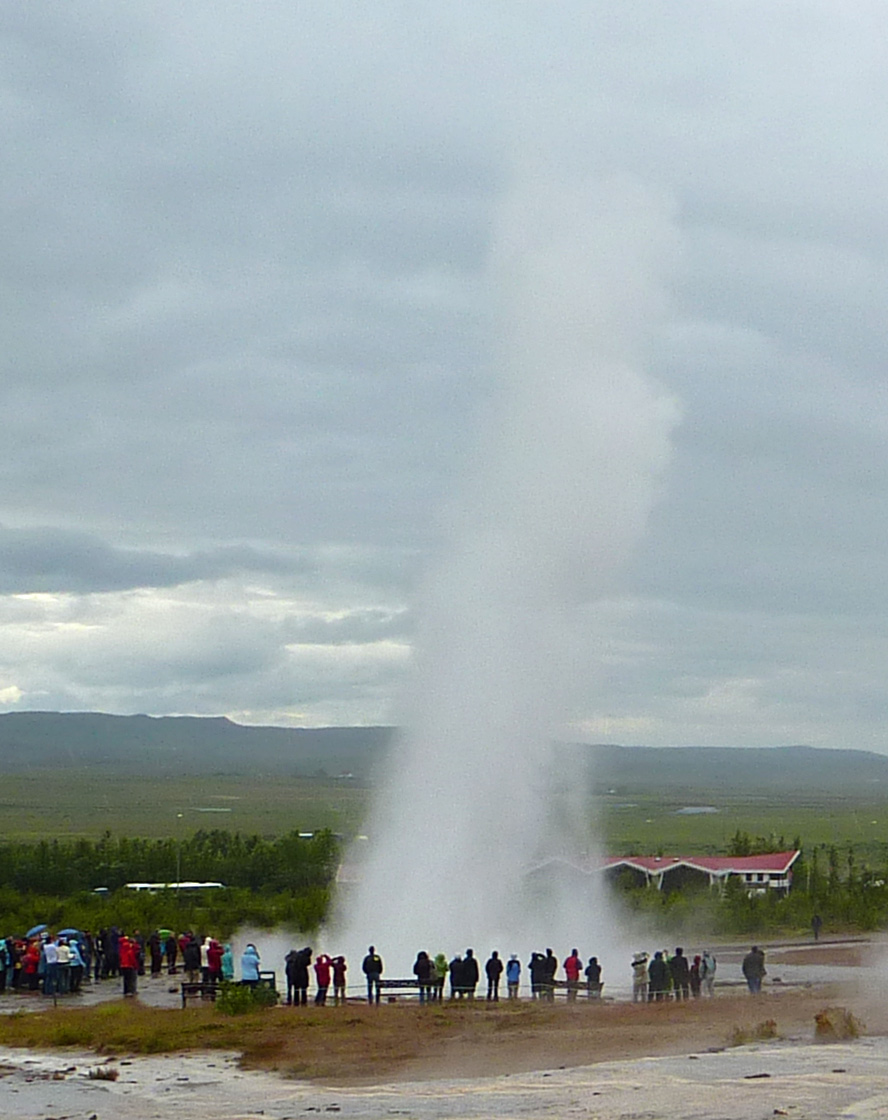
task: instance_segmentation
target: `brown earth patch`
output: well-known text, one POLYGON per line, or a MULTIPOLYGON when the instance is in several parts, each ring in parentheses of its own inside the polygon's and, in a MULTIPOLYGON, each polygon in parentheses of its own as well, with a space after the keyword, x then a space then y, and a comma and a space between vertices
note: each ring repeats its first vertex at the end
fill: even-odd
MULTIPOLYGON (((778 1037, 814 1040, 815 1015, 837 999, 837 992, 822 990, 784 991, 753 998, 745 993, 686 1003, 643 1004, 615 1003, 546 1006, 528 1001, 490 1008, 484 1003, 423 1007, 409 1005, 298 1011, 282 1009, 293 1025, 287 1041, 269 1063, 265 1055, 252 1049, 244 1055, 244 1065, 336 1085, 377 1083, 386 1080, 413 1080, 487 1076, 588 1065, 596 1062, 704 1051, 727 1046, 732 1038, 744 1033, 752 1037, 763 1020, 774 1019, 778 1037)), ((871 1008, 854 1007, 873 1033, 888 1032, 888 1013, 867 1014, 871 1008)))
POLYGON ((808 965, 824 965, 842 967, 863 967, 872 962, 872 948, 868 945, 836 945, 825 944, 821 945, 811 945, 796 949, 781 950, 768 953, 767 964, 808 965))

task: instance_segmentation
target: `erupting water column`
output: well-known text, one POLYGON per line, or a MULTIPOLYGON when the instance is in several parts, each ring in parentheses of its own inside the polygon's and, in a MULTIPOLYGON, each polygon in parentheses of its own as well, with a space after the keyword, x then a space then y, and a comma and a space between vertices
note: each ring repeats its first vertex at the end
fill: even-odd
POLYGON ((676 408, 642 372, 664 306, 658 275, 675 239, 665 206, 635 184, 623 181, 572 189, 537 179, 511 195, 503 207, 491 272, 501 300, 501 377, 464 487, 446 518, 448 549, 427 581, 408 708, 389 777, 367 826, 371 845, 337 931, 354 951, 374 940, 390 960, 389 975, 407 973, 417 950, 454 952, 473 944, 479 953, 582 944, 598 952, 615 938, 603 891, 591 901, 580 886, 543 897, 524 883, 524 868, 563 844, 567 806, 554 803, 547 775, 551 739, 566 718, 567 696, 595 672, 572 656, 578 608, 607 594, 628 551, 641 535, 667 455, 676 408))

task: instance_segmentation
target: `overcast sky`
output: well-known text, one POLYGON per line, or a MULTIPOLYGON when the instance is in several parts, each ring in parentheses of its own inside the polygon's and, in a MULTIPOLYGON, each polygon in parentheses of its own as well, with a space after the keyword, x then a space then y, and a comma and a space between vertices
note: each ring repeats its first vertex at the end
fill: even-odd
POLYGON ((442 545, 440 509, 452 493, 496 376, 490 254, 498 215, 515 175, 544 161, 552 178, 626 176, 668 201, 678 232, 668 283, 671 308, 648 371, 679 406, 672 457, 647 534, 608 601, 577 606, 587 637, 571 733, 594 742, 727 745, 797 743, 888 750, 888 143, 888 74, 883 3, 395 2, 20 0, 0 12, 2 385, 0 407, 0 711, 49 709, 228 715, 243 722, 310 725, 390 722, 410 658, 418 581, 442 545))

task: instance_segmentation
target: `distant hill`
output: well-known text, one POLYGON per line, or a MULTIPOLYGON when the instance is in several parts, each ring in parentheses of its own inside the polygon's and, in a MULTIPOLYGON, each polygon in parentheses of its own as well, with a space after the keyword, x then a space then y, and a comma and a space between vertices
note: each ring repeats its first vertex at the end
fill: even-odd
POLYGON ((17 773, 33 769, 101 766, 124 772, 164 774, 272 774, 334 777, 349 773, 362 780, 372 777, 392 737, 392 729, 375 727, 302 729, 242 726, 225 718, 122 716, 90 713, 15 712, 0 715, 0 772, 17 773))
MULTIPOLYGON (((121 773, 265 775, 335 777, 349 774, 359 783, 375 782, 385 772, 388 751, 396 731, 388 727, 340 727, 305 729, 242 726, 224 718, 121 716, 87 713, 14 712, 0 715, 0 773, 21 773, 33 770, 103 767, 121 773)), ((561 743, 558 760, 577 765, 599 791, 683 793, 687 791, 770 792, 781 789, 850 795, 888 796, 888 757, 870 752, 797 746, 734 748, 690 747, 666 748, 561 743)))

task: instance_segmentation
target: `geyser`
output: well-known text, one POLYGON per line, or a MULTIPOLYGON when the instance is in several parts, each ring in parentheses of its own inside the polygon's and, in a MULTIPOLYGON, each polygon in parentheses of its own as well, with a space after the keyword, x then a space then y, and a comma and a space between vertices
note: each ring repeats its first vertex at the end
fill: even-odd
POLYGON ((450 954, 472 945, 481 956, 494 947, 507 954, 553 945, 560 956, 572 946, 601 955, 616 939, 603 891, 589 895, 590 883, 524 872, 550 854, 590 844, 582 832, 590 811, 570 772, 551 767, 550 744, 566 720, 570 698, 594 671, 576 656, 578 615, 614 589, 614 576, 641 535, 668 455, 676 407, 643 372, 665 303, 658 278, 674 238, 666 207, 638 185, 623 180, 570 188, 537 178, 511 193, 502 209, 490 268, 499 306, 499 376, 462 489, 445 517, 447 548, 427 578, 403 732, 367 828, 371 842, 361 861, 361 881, 343 901, 336 938, 354 953, 372 940, 387 959, 389 975, 408 975, 417 949, 450 954))

